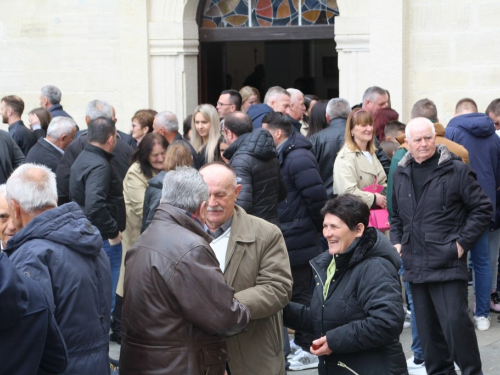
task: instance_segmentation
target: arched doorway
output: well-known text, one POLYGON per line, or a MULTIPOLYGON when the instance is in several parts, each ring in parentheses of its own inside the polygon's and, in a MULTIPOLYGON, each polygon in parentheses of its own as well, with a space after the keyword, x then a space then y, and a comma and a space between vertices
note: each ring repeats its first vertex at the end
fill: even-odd
POLYGON ((215 104, 221 91, 228 88, 239 89, 245 84, 256 86, 263 94, 270 86, 295 87, 307 94, 315 94, 325 99, 338 96, 339 86, 337 55, 334 38, 334 17, 338 14, 336 0, 201 0, 198 7, 197 21, 199 28, 200 51, 199 58, 199 102, 215 104))

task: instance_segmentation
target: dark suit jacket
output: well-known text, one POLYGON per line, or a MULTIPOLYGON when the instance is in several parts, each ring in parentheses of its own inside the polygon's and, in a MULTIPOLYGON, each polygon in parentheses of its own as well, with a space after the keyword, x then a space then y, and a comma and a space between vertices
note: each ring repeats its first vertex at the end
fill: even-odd
POLYGON ((0 130, 0 184, 4 184, 7 180, 11 173, 20 165, 24 163, 25 159, 24 155, 20 149, 15 142, 7 132, 0 130))
POLYGON ((65 117, 72 118, 72 116, 67 113, 67 112, 63 110, 63 108, 60 104, 56 104, 51 107, 47 110, 51 113, 52 118, 60 116, 65 117))
POLYGON ((44 138, 46 134, 45 130, 41 128, 42 129, 39 129, 33 130, 33 134, 34 134, 36 139, 39 140, 40 138, 44 138))
POLYGON ((49 168, 55 173, 60 160, 62 157, 64 155, 53 146, 44 138, 40 138, 36 144, 31 148, 26 158, 26 162, 29 163, 43 164, 49 168))
POLYGON ((34 134, 24 125, 24 123, 20 120, 10 125, 8 130, 10 135, 14 140, 21 150, 26 157, 30 149, 36 142, 36 138, 34 134))

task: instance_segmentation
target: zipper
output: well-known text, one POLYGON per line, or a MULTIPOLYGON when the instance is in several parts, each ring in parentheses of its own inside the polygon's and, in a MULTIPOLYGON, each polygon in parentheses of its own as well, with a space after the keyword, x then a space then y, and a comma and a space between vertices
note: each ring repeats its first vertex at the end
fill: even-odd
POLYGON ((341 367, 344 367, 345 368, 355 375, 359 375, 358 373, 353 370, 345 364, 342 362, 338 361, 337 365, 341 367))
POLYGON ((324 284, 321 278, 321 277, 318 272, 315 268, 313 264, 310 262, 311 267, 312 267, 318 276, 319 279, 324 289, 324 284))

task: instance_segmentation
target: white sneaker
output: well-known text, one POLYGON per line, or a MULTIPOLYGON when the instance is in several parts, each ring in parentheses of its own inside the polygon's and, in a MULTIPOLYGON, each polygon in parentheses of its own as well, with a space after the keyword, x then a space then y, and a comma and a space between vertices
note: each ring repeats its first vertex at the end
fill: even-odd
POLYGON ((404 321, 403 328, 409 328, 411 327, 411 323, 408 321, 404 321))
POLYGON ((485 331, 489 329, 490 327, 490 317, 474 316, 474 323, 477 330, 481 331, 485 331))
POLYGON ((318 357, 310 353, 300 349, 294 357, 290 361, 290 365, 289 370, 292 371, 309 369, 313 368, 317 368, 319 363, 318 357))
POLYGON ((295 344, 294 341, 295 340, 290 340, 290 353, 287 357, 287 359, 291 359, 296 355, 299 350, 301 350, 301 347, 295 344))
POLYGON ((414 356, 413 356, 407 360, 407 366, 408 370, 415 370, 424 369, 425 371, 425 365, 424 361, 422 364, 416 364, 414 361, 414 356))

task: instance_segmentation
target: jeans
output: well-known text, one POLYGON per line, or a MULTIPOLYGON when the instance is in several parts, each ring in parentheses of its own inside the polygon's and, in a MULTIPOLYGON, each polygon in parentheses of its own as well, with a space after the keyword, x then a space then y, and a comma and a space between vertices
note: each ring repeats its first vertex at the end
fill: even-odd
MULTIPOLYGON (((406 294, 407 294, 407 301, 410 306, 411 318, 411 324, 412 342, 411 349, 414 355, 414 359, 424 361, 423 349, 422 348, 418 334, 415 313, 412 294, 410 284, 409 282, 404 282, 406 294)), ((404 268, 403 263, 401 258, 401 267, 398 273, 402 276, 404 273, 404 268)))
POLYGON ((491 290, 492 292, 496 291, 497 287, 498 267, 498 263, 500 244, 500 228, 492 232, 489 232, 489 251, 490 261, 492 273, 492 281, 491 290))
POLYGON ((475 316, 482 317, 488 317, 490 308, 490 296, 492 280, 492 274, 490 262, 489 247, 489 230, 486 230, 472 248, 470 252, 473 270, 473 274, 476 302, 475 316))
POLYGON ((111 312, 113 312, 115 304, 115 295, 118 282, 119 278, 121 264, 122 252, 122 243, 115 245, 110 245, 108 240, 103 240, 103 248, 107 255, 109 259, 110 263, 112 280, 112 301, 111 312))

